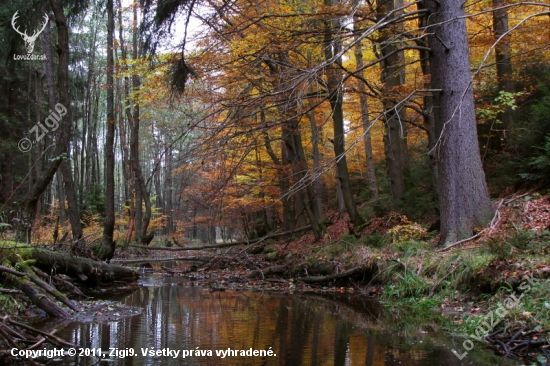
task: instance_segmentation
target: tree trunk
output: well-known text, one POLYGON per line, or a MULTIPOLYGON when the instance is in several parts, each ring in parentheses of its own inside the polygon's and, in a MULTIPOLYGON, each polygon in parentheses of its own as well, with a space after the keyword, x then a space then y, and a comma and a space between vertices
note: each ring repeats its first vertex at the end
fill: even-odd
MULTIPOLYGON (((382 98, 385 111, 385 127, 384 142, 387 174, 391 185, 392 195, 395 201, 401 201, 406 191, 406 182, 405 178, 408 174, 408 156, 406 139, 405 108, 396 106, 400 99, 397 89, 405 83, 404 57, 402 51, 398 51, 399 47, 395 38, 402 29, 402 26, 397 25, 392 27, 387 27, 380 32, 379 42, 380 56, 384 58, 381 63, 382 70, 381 79, 384 84, 382 98)), ((380 18, 393 11, 401 5, 403 1, 395 0, 378 0, 378 13, 380 18)), ((394 12, 395 16, 399 14, 394 12)))
MULTIPOLYGON (((264 137, 264 145, 277 170, 278 181, 283 209, 283 228, 288 231, 294 227, 294 223, 295 213, 292 207, 289 195, 289 189, 284 167, 281 161, 285 161, 285 144, 282 145, 282 159, 279 159, 272 147, 270 138, 268 133, 265 129, 263 133, 264 137)), ((265 128, 265 117, 263 111, 261 113, 262 124, 265 128)))
MULTIPOLYGON (((65 115, 60 118, 58 130, 59 134, 55 146, 53 157, 46 169, 36 180, 22 201, 24 209, 24 215, 23 220, 32 225, 34 222, 37 204, 45 190, 47 189, 62 161, 62 155, 68 151, 70 140, 71 123, 70 114, 70 102, 68 94, 69 39, 67 22, 61 4, 56 0, 50 0, 58 32, 57 49, 59 59, 57 76, 58 78, 59 103, 65 109, 65 115)), ((32 232, 32 227, 25 227, 23 234, 30 240, 32 232)))
POLYGON ((473 89, 471 81, 468 42, 463 1, 459 0, 436 1, 427 0, 429 29, 429 44, 432 51, 431 58, 431 80, 433 89, 440 90, 434 94, 436 129, 438 136, 438 142, 436 146, 439 166, 441 234, 441 244, 446 246, 471 235, 474 228, 486 225, 492 217, 494 208, 489 197, 480 156, 476 125, 473 89))
MULTIPOLYGON (((140 108, 137 96, 141 85, 139 76, 135 72, 132 76, 132 84, 134 95, 134 103, 133 114, 131 119, 132 123, 132 142, 131 151, 136 187, 136 218, 135 222, 138 239, 138 244, 146 244, 147 232, 151 216, 151 206, 150 199, 143 176, 140 164, 139 137, 140 115, 140 108), (142 200, 145 204, 145 212, 142 211, 142 200)), ((138 31, 137 26, 138 22, 137 9, 137 4, 134 4, 133 10, 134 28, 133 39, 132 43, 133 49, 133 59, 138 61, 138 31)))
POLYGON ((165 191, 164 195, 165 203, 165 210, 164 214, 167 216, 165 234, 167 235, 172 234, 174 230, 173 203, 173 184, 172 182, 173 166, 172 162, 173 158, 173 151, 172 147, 169 147, 166 152, 165 163, 165 191))
MULTIPOLYGON (((359 214, 352 195, 348 168, 346 159, 344 121, 343 110, 343 95, 341 65, 342 62, 341 58, 336 61, 336 65, 327 70, 327 85, 328 99, 331 105, 334 137, 333 144, 335 155, 337 170, 337 177, 341 190, 342 197, 348 214, 353 225, 356 226, 363 224, 363 220, 359 214)), ((333 32, 339 31, 340 27, 339 17, 335 20, 327 21, 324 37, 324 47, 326 60, 330 59, 341 50, 341 40, 336 37, 333 38, 333 32)), ((325 0, 325 5, 330 6, 334 5, 333 0, 325 0)))
MULTIPOLYGON (((495 56, 497 75, 498 87, 499 91, 510 93, 514 93, 515 89, 512 77, 513 70, 511 60, 510 43, 511 35, 505 33, 509 31, 508 20, 508 9, 500 9, 493 12, 493 26, 495 41, 502 37, 495 47, 495 56)), ((502 123, 501 127, 497 129, 502 133, 498 133, 499 138, 497 144, 501 149, 504 148, 506 141, 506 130, 510 128, 513 124, 513 113, 511 108, 504 106, 504 111, 497 116, 502 123)), ((503 0, 492 0, 493 6, 495 8, 504 6, 507 3, 503 0)))
POLYGON ((115 128, 116 118, 114 108, 114 80, 113 76, 114 72, 114 57, 113 53, 114 43, 114 9, 113 0, 107 0, 107 11, 108 15, 107 32, 107 71, 106 75, 107 79, 107 129, 105 145, 105 215, 103 233, 101 245, 97 254, 97 257, 102 260, 110 261, 114 255, 115 245, 113 238, 115 220, 114 169, 115 162, 114 153, 114 148, 115 128))
MULTIPOLYGON (((66 151, 66 156, 63 160, 60 166, 65 197, 67 198, 69 219, 73 236, 74 245, 73 249, 80 248, 81 245, 80 240, 83 234, 82 227, 80 220, 78 201, 72 174, 71 163, 71 154, 69 146, 66 151)), ((55 91, 52 60, 46 60, 46 76, 48 87, 48 101, 50 112, 55 111, 59 113, 56 108, 55 95, 55 91)), ((71 108, 67 108, 66 115, 62 118, 66 118, 70 127, 69 135, 72 135, 72 117, 71 108)), ((64 197, 60 196, 60 211, 62 218, 63 223, 65 217, 64 203, 64 197)), ((51 55, 51 41, 47 45, 47 54, 51 55)), ((49 32, 46 38, 49 38, 49 32)))
MULTIPOLYGON (((428 139, 428 154, 430 162, 430 168, 432 177, 432 181, 434 200, 437 204, 439 200, 439 183, 438 162, 435 149, 437 138, 434 115, 433 95, 427 93, 423 98, 423 123, 428 139)), ((426 90, 430 89, 431 85, 429 78, 431 74, 429 61, 430 55, 430 51, 426 50, 420 50, 419 53, 421 69, 425 80, 423 86, 426 90)), ((419 16, 419 28, 423 29, 427 26, 428 16, 419 16)), ((417 41, 419 46, 427 47, 427 42, 423 39, 417 41)), ((417 6, 420 11, 425 6, 424 2, 419 2, 417 6)))
MULTIPOLYGON (((362 80, 357 80, 357 88, 359 95, 359 100, 361 112, 361 122, 364 136, 363 138, 366 161, 366 172, 370 195, 370 200, 374 201, 378 200, 378 190, 375 172, 375 168, 373 159, 372 144, 369 117, 368 104, 365 85, 362 80)), ((363 49, 360 41, 355 45, 355 52, 354 52, 356 67, 357 70, 361 70, 364 64, 363 59, 363 49)), ((360 27, 358 23, 359 21, 357 16, 354 16, 354 30, 359 38, 360 27)), ((363 76, 363 72, 359 72, 359 76, 363 76)), ((354 5, 357 5, 358 1, 356 0, 354 5)))
POLYGON ((314 111, 307 112, 307 116, 310 122, 311 129, 311 133, 313 160, 313 174, 315 175, 313 181, 315 189, 315 199, 314 208, 318 223, 323 221, 322 206, 322 197, 324 190, 323 182, 321 178, 321 154, 319 150, 320 128, 317 124, 314 111))

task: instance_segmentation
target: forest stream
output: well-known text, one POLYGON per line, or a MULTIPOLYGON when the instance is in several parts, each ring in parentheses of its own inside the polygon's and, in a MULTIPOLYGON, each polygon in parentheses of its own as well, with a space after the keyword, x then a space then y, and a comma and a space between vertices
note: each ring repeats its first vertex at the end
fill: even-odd
MULTIPOLYGON (((109 295, 108 300, 116 300, 128 305, 142 309, 141 314, 135 316, 79 322, 73 320, 55 334, 82 347, 89 347, 78 357, 61 357, 53 364, 70 365, 76 364, 83 365, 111 364, 120 365, 404 365, 513 365, 518 363, 493 355, 478 344, 461 361, 452 352, 453 348, 463 354, 461 338, 452 339, 434 325, 408 326, 407 315, 385 312, 378 301, 367 297, 349 294, 280 293, 261 291, 238 291, 230 289, 218 291, 195 285, 190 279, 151 272, 142 274, 139 288, 128 295, 109 295), (257 355, 240 356, 241 351, 251 354, 255 350, 257 355)), ((44 331, 59 326, 59 321, 50 320, 39 325, 44 331)))

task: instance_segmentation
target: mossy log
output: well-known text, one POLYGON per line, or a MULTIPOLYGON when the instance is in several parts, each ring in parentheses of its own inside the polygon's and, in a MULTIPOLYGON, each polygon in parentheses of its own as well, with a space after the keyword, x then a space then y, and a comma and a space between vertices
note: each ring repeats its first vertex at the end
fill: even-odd
POLYGON ((61 318, 69 318, 70 314, 61 307, 47 295, 42 292, 35 284, 25 277, 20 277, 5 272, 4 275, 9 281, 17 286, 33 303, 52 317, 61 318))
POLYGON ((126 282, 133 282, 137 280, 139 275, 136 270, 126 267, 115 265, 105 263, 86 258, 78 257, 62 252, 55 252, 37 248, 32 250, 30 259, 36 260, 35 266, 41 270, 49 274, 65 274, 71 277, 76 278, 89 285, 94 285, 103 282, 111 282, 115 281, 126 282))
POLYGON ((81 310, 75 303, 70 300, 62 293, 55 288, 39 278, 33 271, 30 267, 25 267, 25 272, 30 280, 55 297, 55 298, 63 303, 76 312, 80 312, 81 310))
POLYGON ((321 283, 328 282, 345 279, 359 273, 365 272, 365 268, 357 267, 340 273, 324 276, 300 277, 295 279, 306 283, 321 283))

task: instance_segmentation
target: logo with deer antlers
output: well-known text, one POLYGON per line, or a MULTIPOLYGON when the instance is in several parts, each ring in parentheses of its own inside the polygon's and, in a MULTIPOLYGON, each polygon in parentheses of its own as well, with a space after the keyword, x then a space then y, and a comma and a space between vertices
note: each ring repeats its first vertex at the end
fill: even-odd
POLYGON ((37 38, 42 32, 48 24, 49 19, 47 14, 44 15, 44 23, 41 29, 33 34, 32 36, 27 35, 26 31, 22 33, 16 25, 16 20, 19 16, 18 15, 18 11, 12 16, 12 21, 11 23, 13 28, 17 33, 21 35, 25 43, 25 47, 28 54, 32 53, 34 48, 35 42, 37 38))

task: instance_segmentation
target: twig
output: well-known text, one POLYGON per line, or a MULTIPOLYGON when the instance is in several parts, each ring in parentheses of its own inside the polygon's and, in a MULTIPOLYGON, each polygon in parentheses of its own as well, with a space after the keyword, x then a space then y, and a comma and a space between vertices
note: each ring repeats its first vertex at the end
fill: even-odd
POLYGON ((2 266, 0 266, 0 272, 10 273, 11 274, 20 277, 25 277, 26 275, 26 274, 15 270, 8 267, 2 266))
MULTIPOLYGON (((46 341, 46 338, 44 337, 43 336, 40 340, 31 346, 27 348, 26 349, 26 350, 30 350, 34 349, 38 347, 46 341)), ((54 329, 51 333, 50 331, 50 335, 53 335, 56 331, 57 333, 57 329, 54 329)))
POLYGON ((22 294, 23 292, 19 290, 11 289, 0 288, 0 293, 15 294, 22 294))

